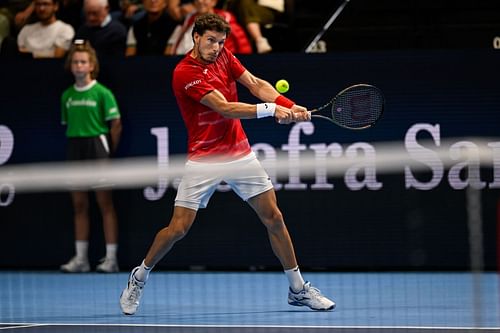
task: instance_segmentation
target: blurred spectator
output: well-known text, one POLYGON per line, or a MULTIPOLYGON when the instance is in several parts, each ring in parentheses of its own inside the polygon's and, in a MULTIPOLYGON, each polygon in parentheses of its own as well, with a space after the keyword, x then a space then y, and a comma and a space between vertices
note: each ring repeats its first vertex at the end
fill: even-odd
POLYGON ((0 55, 17 55, 18 53, 16 38, 18 33, 23 26, 28 23, 34 23, 35 19, 33 14, 34 6, 32 0, 0 0, 0 55))
POLYGON ((22 53, 30 53, 35 58, 59 58, 64 57, 70 46, 75 33, 73 28, 68 24, 61 21, 56 18, 56 13, 59 7, 57 0, 34 0, 35 12, 38 22, 32 24, 28 24, 23 27, 20 32, 17 39, 19 51, 22 53))
POLYGON ((2 10, 0 8, 0 48, 1 50, 1 46, 4 39, 10 36, 10 23, 8 15, 2 10))
POLYGON ((135 22, 144 16, 143 4, 141 0, 120 0, 119 5, 120 9, 118 10, 111 11, 111 16, 113 20, 118 20, 128 28, 135 22))
POLYGON ((177 26, 174 32, 169 40, 169 44, 167 54, 172 55, 184 55, 193 48, 194 44, 192 34, 195 18, 199 15, 207 13, 214 13, 224 18, 227 21, 232 29, 225 42, 225 47, 235 54, 248 54, 252 53, 252 47, 243 28, 239 24, 233 14, 228 11, 216 8, 217 0, 194 0, 195 12, 187 16, 183 24, 177 26))
POLYGON ((168 0, 167 9, 168 12, 172 18, 178 22, 183 22, 186 17, 190 14, 194 12, 195 8, 193 1, 194 0, 168 0))
POLYGON ((59 9, 57 13, 57 17, 62 21, 69 24, 73 27, 75 31, 81 26, 84 21, 83 8, 83 0, 60 0, 59 5, 59 9))
POLYGON ((228 0, 226 7, 237 15, 239 21, 245 26, 248 33, 255 44, 256 49, 258 53, 267 53, 273 50, 267 39, 262 35, 261 26, 274 24, 277 14, 285 12, 285 0, 228 0))
POLYGON ((169 37, 175 28, 176 23, 172 17, 166 12, 167 0, 143 0, 143 4, 146 14, 129 28, 127 39, 127 43, 126 56, 143 55, 161 55, 166 54, 167 44, 169 37))
POLYGON ((107 0, 85 0, 84 5, 85 23, 77 30, 75 38, 77 39, 88 40, 95 49, 99 57, 104 56, 124 56, 126 44, 126 36, 127 32, 125 26, 116 20, 112 20, 109 11, 109 5, 107 0))
MULTIPOLYGON (((19 11, 16 13, 14 18, 15 26, 18 30, 22 28, 25 24, 32 23, 35 21, 33 13, 34 11, 34 3, 35 2, 29 1, 24 9, 19 11)), ((27 3, 24 1, 18 1, 21 3, 27 3)))

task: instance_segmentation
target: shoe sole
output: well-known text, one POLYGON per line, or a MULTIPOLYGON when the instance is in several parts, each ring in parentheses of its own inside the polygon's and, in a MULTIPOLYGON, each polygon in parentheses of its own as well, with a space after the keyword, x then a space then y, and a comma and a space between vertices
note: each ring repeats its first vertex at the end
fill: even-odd
POLYGON ((308 307, 313 310, 318 311, 329 311, 334 310, 336 306, 335 304, 328 308, 315 308, 311 307, 306 304, 301 303, 296 301, 288 301, 288 304, 294 306, 304 306, 308 307))

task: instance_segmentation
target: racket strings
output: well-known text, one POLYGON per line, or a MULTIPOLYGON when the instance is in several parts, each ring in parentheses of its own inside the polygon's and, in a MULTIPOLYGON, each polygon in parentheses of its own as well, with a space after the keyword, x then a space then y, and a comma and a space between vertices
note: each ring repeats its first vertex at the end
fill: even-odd
POLYGON ((382 95, 372 88, 362 87, 357 87, 357 88, 346 90, 338 96, 332 106, 331 110, 333 119, 340 124, 346 127, 355 128, 360 128, 372 125, 378 120, 383 109, 383 103, 384 103, 382 95))

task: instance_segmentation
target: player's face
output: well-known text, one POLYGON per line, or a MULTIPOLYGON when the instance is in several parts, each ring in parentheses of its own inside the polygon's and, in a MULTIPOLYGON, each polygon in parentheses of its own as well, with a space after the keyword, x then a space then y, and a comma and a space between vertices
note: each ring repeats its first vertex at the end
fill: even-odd
POLYGON ((77 81, 82 80, 90 80, 91 74, 94 69, 94 65, 90 60, 90 55, 86 52, 74 52, 71 63, 71 70, 77 81))
POLYGON ((194 40, 195 38, 195 45, 197 56, 199 60, 205 63, 212 63, 216 61, 217 57, 222 49, 224 45, 226 38, 226 33, 213 31, 204 31, 206 32, 202 35, 195 33, 194 40))

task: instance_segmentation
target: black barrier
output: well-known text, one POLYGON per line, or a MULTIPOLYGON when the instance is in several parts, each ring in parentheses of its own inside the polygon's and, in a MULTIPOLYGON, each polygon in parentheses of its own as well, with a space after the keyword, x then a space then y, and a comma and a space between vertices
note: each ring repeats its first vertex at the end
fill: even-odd
MULTIPOLYGON (((306 106, 313 107, 320 105, 348 85, 362 82, 377 85, 386 95, 386 111, 382 119, 374 128, 364 131, 348 131, 323 121, 282 127, 270 119, 242 121, 255 151, 268 160, 276 153, 299 154, 338 146, 340 155, 351 149, 370 147, 384 141, 395 141, 406 147, 419 148, 418 141, 423 138, 430 139, 438 146, 441 139, 454 138, 459 145, 469 137, 498 138, 500 119, 500 84, 497 77, 500 72, 500 53, 489 51, 447 51, 318 54, 273 54, 262 56, 242 56, 241 60, 251 72, 272 82, 286 78, 291 88, 287 96, 306 106)), ((469 265, 469 235, 467 227, 466 188, 460 188, 468 175, 461 171, 455 179, 445 170, 442 175, 431 164, 426 174, 405 174, 404 169, 390 174, 375 174, 360 180, 354 175, 308 179, 292 176, 275 179, 278 198, 296 246, 299 261, 304 268, 346 270, 430 269, 434 270, 467 269, 469 265)), ((60 60, 5 60, 0 65, 0 165, 63 160, 65 146, 64 129, 60 122, 59 99, 62 91, 73 82, 60 60)), ((103 61, 100 81, 114 91, 120 106, 124 126, 123 137, 117 157, 153 156, 168 162, 168 156, 185 153, 186 135, 170 86, 172 71, 179 58, 151 57, 103 61)), ((206 210, 201 210, 192 230, 159 266, 171 269, 195 267, 218 269, 277 268, 278 263, 269 246, 265 230, 249 207, 240 201, 234 193, 222 191, 215 194, 206 210)), ((15 188, 0 180, 0 268, 56 268, 73 254, 72 208, 68 193, 16 193, 15 188)), ((115 191, 115 198, 120 224, 120 264, 124 269, 136 265, 143 257, 156 231, 169 221, 176 189, 172 180, 165 184, 139 189, 115 191)), ((481 168, 484 263, 487 269, 494 269, 496 260, 496 203, 499 196, 500 165, 481 168)), ((94 262, 105 253, 97 208, 93 204, 90 255, 94 262)), ((497 162, 500 139, 490 139, 491 148, 497 162)), ((240 100, 250 102, 257 101, 247 92, 240 88, 240 100)))

